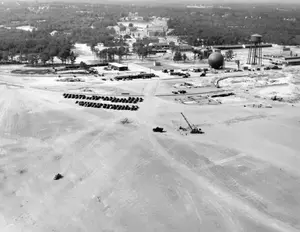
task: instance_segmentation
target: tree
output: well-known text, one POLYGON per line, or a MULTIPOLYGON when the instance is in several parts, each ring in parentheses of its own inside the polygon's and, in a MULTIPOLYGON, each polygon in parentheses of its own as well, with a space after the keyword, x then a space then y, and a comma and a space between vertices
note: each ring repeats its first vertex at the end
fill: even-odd
POLYGON ((74 64, 78 56, 78 54, 77 54, 72 51, 70 54, 70 59, 72 66, 74 64))
POLYGON ((128 55, 129 53, 129 48, 127 47, 125 47, 125 52, 126 60, 128 55))
POLYGON ((38 62, 39 58, 38 54, 29 54, 27 57, 28 62, 32 65, 36 65, 38 62))
POLYGON ((9 50, 8 55, 9 59, 11 60, 9 61, 13 61, 13 60, 17 53, 16 54, 16 49, 12 48, 14 49, 9 50))
POLYGON ((105 49, 101 50, 96 50, 96 55, 99 59, 103 61, 107 61, 108 59, 108 49, 105 49))
POLYGON ((39 57, 39 58, 40 59, 45 66, 46 62, 50 60, 50 56, 48 52, 45 51, 41 53, 39 57))
POLYGON ((54 61, 54 57, 58 56, 59 52, 58 46, 57 48, 55 45, 50 45, 50 47, 48 49, 49 52, 48 52, 50 59, 53 65, 54 61))
POLYGON ((104 49, 100 51, 99 56, 101 60, 101 58, 105 61, 109 60, 108 59, 108 50, 106 49, 104 49))
POLYGON ((80 63, 80 68, 86 70, 88 69, 88 67, 86 63, 82 61, 80 63))
POLYGON ((174 41, 170 41, 169 44, 170 47, 175 47, 175 42, 174 41))
POLYGON ((117 51, 117 55, 119 58, 119 63, 121 61, 123 56, 125 55, 126 51, 125 47, 121 46, 122 47, 119 47, 117 51))
POLYGON ((109 63, 110 62, 114 61, 115 59, 114 58, 116 53, 115 48, 109 48, 107 49, 106 50, 109 63))
POLYGON ((193 49, 193 56, 194 62, 196 59, 196 58, 198 51, 193 49))
POLYGON ((185 62, 187 59, 187 55, 184 53, 182 56, 183 61, 185 62))
POLYGON ((176 51, 176 47, 175 42, 171 41, 169 44, 172 54, 176 51))
POLYGON ((123 38, 126 39, 131 39, 131 36, 126 34, 126 36, 125 34, 123 38))
POLYGON ((233 50, 227 50, 225 53, 225 58, 228 60, 232 60, 233 56, 233 50))
POLYGON ((62 48, 58 55, 58 58, 63 62, 61 63, 66 63, 66 62, 70 57, 71 50, 70 47, 66 46, 62 48))
POLYGON ((143 46, 144 45, 140 44, 136 46, 134 46, 134 50, 137 54, 140 60, 141 56, 143 59, 144 48, 143 50, 143 46))
POLYGON ((176 61, 181 61, 182 59, 182 55, 180 51, 176 51, 174 55, 173 59, 176 63, 176 61))
POLYGON ((146 58, 149 54, 149 50, 148 47, 143 47, 142 50, 142 59, 146 58))
MULTIPOLYGON (((144 16, 143 19, 146 23, 147 22, 151 20, 150 19, 148 16, 144 16)), ((147 26, 148 26, 148 25, 147 24, 147 26)))
POLYGON ((120 31, 125 31, 126 30, 126 26, 125 26, 122 24, 119 25, 120 31))
POLYGON ((8 52, 7 51, 3 51, 2 54, 2 58, 4 61, 8 61, 9 59, 8 52))
POLYGON ((120 12, 120 17, 122 18, 126 17, 126 13, 122 12, 121 14, 120 12))

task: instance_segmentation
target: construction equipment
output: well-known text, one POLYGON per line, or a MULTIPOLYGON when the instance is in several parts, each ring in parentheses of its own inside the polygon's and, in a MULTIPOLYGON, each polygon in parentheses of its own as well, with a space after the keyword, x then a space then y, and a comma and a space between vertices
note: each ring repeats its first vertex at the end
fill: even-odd
POLYGON ((157 128, 153 128, 153 132, 158 132, 162 133, 165 132, 163 128, 159 127, 155 127, 157 128))
POLYGON ((200 129, 202 128, 198 128, 193 125, 193 126, 189 123, 187 119, 181 111, 181 115, 182 115, 184 119, 187 123, 191 130, 190 133, 193 134, 203 134, 204 132, 200 129))

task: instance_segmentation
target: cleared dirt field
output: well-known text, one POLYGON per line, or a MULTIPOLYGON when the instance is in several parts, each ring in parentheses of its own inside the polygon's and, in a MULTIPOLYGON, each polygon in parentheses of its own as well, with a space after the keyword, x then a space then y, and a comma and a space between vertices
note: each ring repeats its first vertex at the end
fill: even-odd
POLYGON ((114 93, 113 88, 131 91, 144 95, 144 102, 139 103, 140 109, 136 111, 113 111, 102 109, 84 108, 74 104, 75 100, 62 98, 62 92, 80 92, 81 83, 56 83, 53 77, 27 77, 9 74, 6 67, 0 73, 0 231, 7 232, 99 232, 177 231, 264 232, 296 232, 300 230, 300 170, 300 145, 298 141, 300 133, 300 104, 276 103, 269 109, 244 107, 238 104, 204 105, 184 105, 166 98, 155 97, 155 93, 171 93, 171 85, 161 80, 147 80, 128 82, 99 83, 93 86, 91 80, 88 84, 97 93, 114 93), (177 130, 179 126, 188 127, 179 113, 183 112, 192 123, 201 127, 206 134, 200 135, 184 135, 177 130), (160 134, 152 133, 152 127, 163 126, 168 132, 160 134), (61 173, 65 178, 58 180, 52 180, 57 173, 61 173), (120 122, 127 117, 131 123, 125 125, 120 122))

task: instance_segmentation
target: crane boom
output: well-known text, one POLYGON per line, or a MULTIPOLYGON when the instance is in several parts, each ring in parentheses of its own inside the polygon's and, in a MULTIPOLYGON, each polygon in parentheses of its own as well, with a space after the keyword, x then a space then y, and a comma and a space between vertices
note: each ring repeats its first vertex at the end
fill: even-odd
POLYGON ((189 126, 192 131, 193 129, 191 125, 186 118, 182 112, 181 113, 181 114, 189 126))

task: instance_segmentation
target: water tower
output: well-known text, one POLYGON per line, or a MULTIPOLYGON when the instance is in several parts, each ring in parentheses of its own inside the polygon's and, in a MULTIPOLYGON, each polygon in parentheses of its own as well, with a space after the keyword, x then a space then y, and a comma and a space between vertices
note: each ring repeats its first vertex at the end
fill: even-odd
POLYGON ((251 34, 250 44, 251 42, 250 46, 248 56, 247 64, 252 65, 256 65, 261 66, 262 64, 262 49, 261 45, 262 41, 262 36, 258 34, 253 34, 252 36, 251 34))

